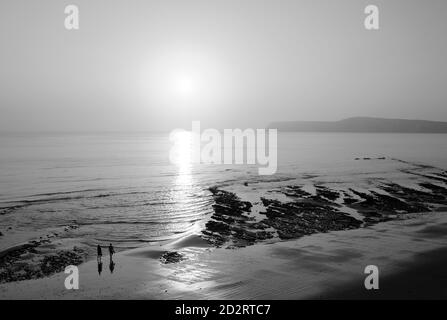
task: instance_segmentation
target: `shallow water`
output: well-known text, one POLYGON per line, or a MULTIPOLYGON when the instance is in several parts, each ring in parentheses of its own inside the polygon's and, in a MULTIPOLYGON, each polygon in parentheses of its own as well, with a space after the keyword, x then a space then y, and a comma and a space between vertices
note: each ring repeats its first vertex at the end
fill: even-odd
POLYGON ((167 134, 0 134, 0 229, 5 235, 1 241, 3 248, 12 241, 3 240, 19 235, 18 241, 29 235, 57 233, 57 237, 77 238, 89 245, 112 242, 119 248, 133 248, 145 243, 180 237, 187 233, 199 231, 211 211, 212 198, 207 188, 214 185, 241 185, 245 182, 273 181, 314 175, 326 181, 350 180, 354 184, 362 179, 365 173, 378 176, 393 175, 402 164, 390 158, 431 165, 447 169, 447 135, 439 134, 284 133, 278 134, 278 170, 275 176, 257 176, 257 166, 239 165, 188 165, 180 168, 169 163, 170 142, 167 134), (376 158, 386 156, 386 160, 355 161, 356 156, 376 158), (72 225, 76 228, 65 228, 72 225))

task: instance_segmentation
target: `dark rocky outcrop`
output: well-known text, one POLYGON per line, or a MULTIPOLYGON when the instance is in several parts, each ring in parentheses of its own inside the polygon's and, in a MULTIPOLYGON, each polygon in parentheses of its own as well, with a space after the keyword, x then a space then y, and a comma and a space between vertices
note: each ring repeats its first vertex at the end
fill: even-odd
POLYGON ((323 197, 329 200, 334 201, 338 199, 340 195, 339 192, 335 191, 323 186, 316 186, 316 190, 317 196, 322 197, 323 197))
POLYGON ((385 192, 370 190, 366 192, 359 191, 352 188, 347 191, 335 190, 323 185, 315 185, 316 194, 312 194, 304 190, 302 186, 292 185, 280 187, 277 191, 288 197, 291 201, 283 201, 261 197, 261 202, 265 209, 260 211, 261 219, 256 219, 251 215, 252 203, 242 200, 234 193, 216 188, 210 188, 215 202, 213 206, 214 212, 202 233, 204 238, 216 247, 238 247, 250 245, 268 240, 274 241, 294 239, 307 235, 332 231, 354 229, 402 217, 410 213, 419 213, 433 211, 436 204, 441 205, 447 204, 447 188, 427 182, 421 182, 420 186, 430 191, 424 191, 408 188, 395 183, 385 183, 376 187, 385 192), (342 203, 346 207, 356 210, 359 215, 363 217, 362 221, 343 211, 342 203))
POLYGON ((47 254, 40 254, 38 251, 38 246, 42 243, 39 241, 30 241, 32 242, 20 246, 9 251, 0 257, 0 283, 25 280, 34 279, 48 276, 63 271, 68 265, 80 265, 85 259, 85 255, 82 249, 75 247, 71 251, 67 250, 60 250, 47 254))
POLYGON ((286 195, 297 200, 284 203, 274 199, 260 198, 266 210, 259 213, 266 217, 257 223, 250 215, 251 204, 240 200, 234 193, 214 188, 210 189, 216 204, 213 205, 214 213, 211 218, 206 224, 206 229, 202 232, 205 239, 216 246, 240 247, 271 239, 283 240, 297 238, 306 235, 321 232, 357 228, 363 223, 353 218, 347 214, 336 210, 337 204, 327 199, 335 199, 339 198, 339 193, 319 185, 317 195, 313 195, 303 190, 298 186, 287 186, 282 190, 286 195))
POLYGON ((283 240, 297 238, 306 235, 331 231, 351 229, 360 227, 362 222, 342 212, 338 212, 334 207, 324 204, 313 202, 290 202, 284 203, 274 200, 262 199, 266 210, 267 219, 262 222, 277 230, 279 238, 283 240))
POLYGON ((168 251, 164 253, 163 253, 161 257, 160 258, 161 262, 165 264, 176 263, 181 261, 184 260, 184 256, 181 254, 177 252, 173 251, 168 251))
POLYGON ((239 247, 253 244, 258 241, 268 239, 273 237, 273 233, 263 230, 269 226, 262 223, 257 223, 254 218, 250 215, 252 204, 247 201, 242 201, 236 194, 216 188, 209 188, 212 194, 215 202, 213 206, 214 212, 210 220, 206 223, 205 228, 202 232, 203 238, 216 247, 220 247, 226 244, 232 247, 239 247))
POLYGON ((360 211, 358 212, 372 211, 379 212, 384 215, 408 213, 425 212, 429 211, 428 207, 421 203, 416 201, 406 202, 396 197, 391 196, 372 191, 368 194, 351 189, 350 191, 358 196, 363 200, 353 203, 349 206, 360 211))

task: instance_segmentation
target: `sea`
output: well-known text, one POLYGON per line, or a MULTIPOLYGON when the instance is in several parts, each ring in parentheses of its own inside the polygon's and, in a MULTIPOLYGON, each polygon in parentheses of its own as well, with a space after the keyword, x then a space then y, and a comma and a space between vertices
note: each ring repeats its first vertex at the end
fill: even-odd
POLYGON ((48 236, 75 239, 87 246, 112 243, 118 250, 122 250, 172 240, 201 230, 213 211, 213 198, 208 189, 214 186, 267 185, 271 182, 312 176, 331 177, 335 180, 341 177, 350 177, 353 183, 365 173, 374 173, 385 176, 398 168, 398 161, 428 165, 447 170, 447 134, 329 133, 279 133, 277 143, 277 172, 270 176, 259 176, 257 165, 215 165, 193 164, 185 157, 184 163, 171 164, 169 155, 173 145, 168 133, 0 133, 0 233, 0 250, 36 238, 48 236))

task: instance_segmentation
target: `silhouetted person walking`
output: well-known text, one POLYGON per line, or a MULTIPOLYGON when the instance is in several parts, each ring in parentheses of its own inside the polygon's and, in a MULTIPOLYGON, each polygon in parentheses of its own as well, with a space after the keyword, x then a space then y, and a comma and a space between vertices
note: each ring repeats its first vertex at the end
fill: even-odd
POLYGON ((108 248, 109 250, 110 259, 112 259, 113 254, 115 253, 114 248, 111 243, 110 243, 108 248))
POLYGON ((102 250, 100 246, 101 245, 97 245, 97 258, 98 264, 101 263, 102 254, 102 250))
POLYGON ((102 262, 98 262, 98 274, 101 275, 103 264, 102 262))

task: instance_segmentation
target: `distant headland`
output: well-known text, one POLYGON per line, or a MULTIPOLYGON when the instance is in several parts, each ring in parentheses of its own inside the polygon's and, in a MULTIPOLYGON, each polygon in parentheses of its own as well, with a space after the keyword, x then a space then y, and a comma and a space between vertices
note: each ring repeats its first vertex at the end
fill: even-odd
POLYGON ((273 122, 268 126, 270 128, 285 132, 355 132, 388 133, 447 133, 447 122, 419 120, 394 119, 367 117, 354 117, 336 121, 283 121, 273 122))

